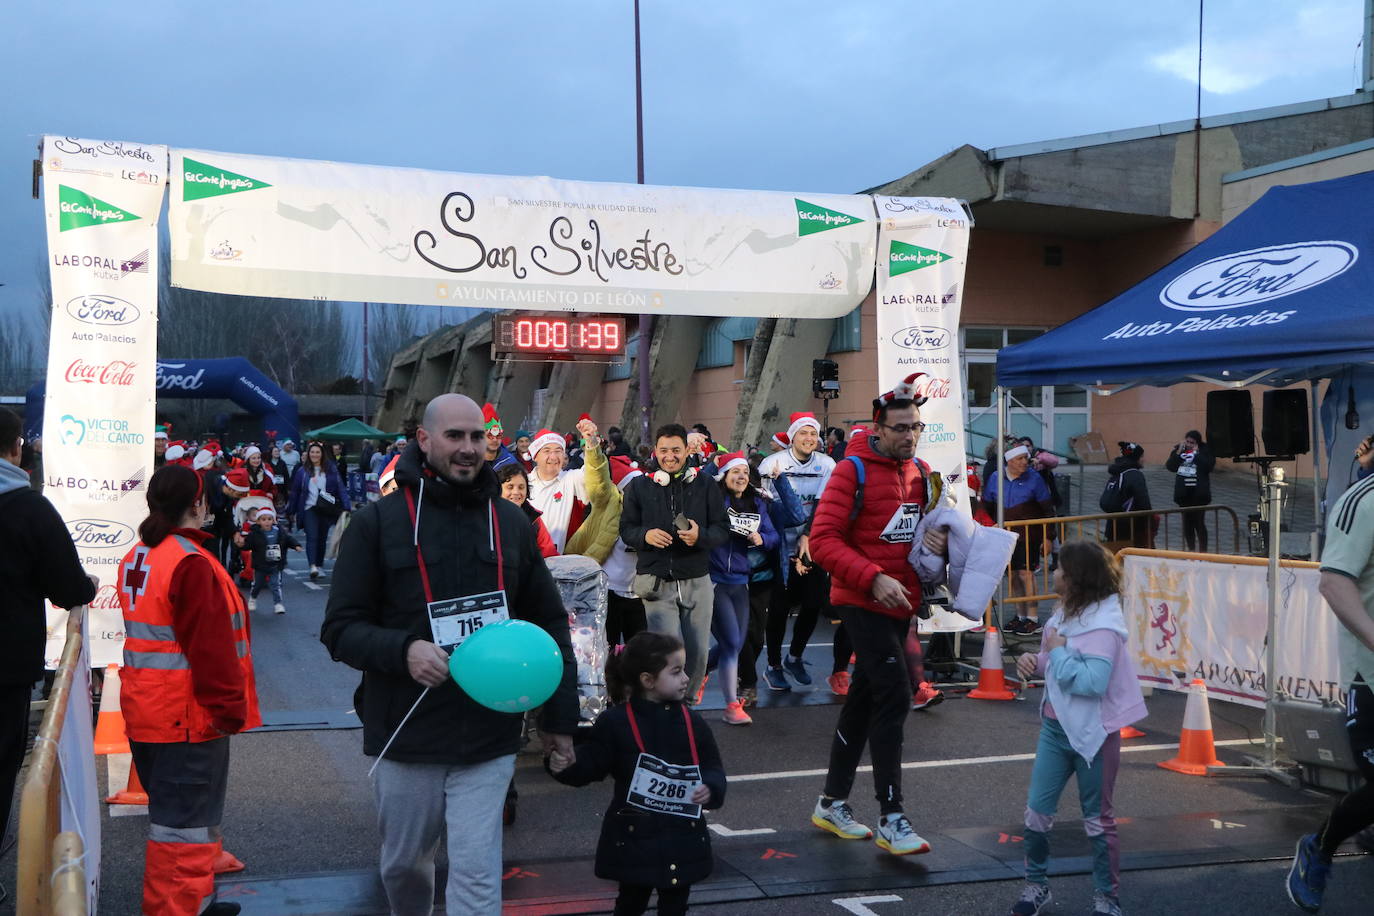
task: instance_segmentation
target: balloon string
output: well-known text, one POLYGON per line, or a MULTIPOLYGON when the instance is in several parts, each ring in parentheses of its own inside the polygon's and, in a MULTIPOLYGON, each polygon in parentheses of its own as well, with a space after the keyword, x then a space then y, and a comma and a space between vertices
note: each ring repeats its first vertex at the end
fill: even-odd
POLYGON ((400 731, 404 726, 420 703, 429 692, 430 687, 426 686, 410 709, 403 718, 388 740, 372 766, 369 770, 368 776, 370 779, 387 751, 394 742, 400 731))

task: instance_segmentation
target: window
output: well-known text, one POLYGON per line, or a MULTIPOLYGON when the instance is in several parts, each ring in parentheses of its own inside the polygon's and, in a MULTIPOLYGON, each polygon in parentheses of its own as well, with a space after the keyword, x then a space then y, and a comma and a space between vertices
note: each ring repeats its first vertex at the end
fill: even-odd
POLYGON ((739 341, 752 341, 757 325, 757 318, 714 318, 703 333, 701 347, 696 365, 697 369, 717 368, 731 366, 735 364, 735 344, 739 341))
POLYGON ((846 315, 834 320, 834 329, 828 347, 827 353, 854 352, 861 350, 861 305, 846 315))
POLYGON ((632 377, 635 371, 636 357, 639 347, 639 335, 637 331, 629 334, 626 341, 626 350, 627 356, 623 362, 608 364, 604 380, 607 381, 625 380, 632 377))

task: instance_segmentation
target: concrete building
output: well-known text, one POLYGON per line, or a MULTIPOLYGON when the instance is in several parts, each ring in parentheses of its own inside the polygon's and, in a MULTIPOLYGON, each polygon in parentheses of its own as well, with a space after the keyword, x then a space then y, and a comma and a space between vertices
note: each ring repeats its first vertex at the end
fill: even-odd
MULTIPOLYGON (((1360 91, 1347 96, 1187 121, 983 150, 967 145, 865 193, 962 198, 974 216, 961 318, 960 353, 966 391, 970 451, 981 453, 996 425, 991 399, 997 350, 1038 335, 1106 302, 1210 235, 1274 183, 1294 183, 1370 169, 1374 161, 1374 93, 1360 91)), ((841 396, 829 405, 832 426, 866 420, 877 385, 876 308, 872 291, 858 310, 834 321, 669 317, 656 323, 651 364, 655 423, 676 419, 707 423, 717 440, 732 447, 765 442, 792 411, 823 408, 811 395, 811 361, 826 356, 840 364, 841 396)), ((582 410, 638 438, 638 378, 633 366, 491 362, 489 317, 439 331, 396 354, 377 422, 388 429, 415 422, 427 399, 442 391, 461 391, 496 404, 511 431, 517 426, 569 429, 582 410)), ((1204 428, 1205 384, 1139 389, 1101 398, 1076 385, 1015 390, 1011 429, 1064 454, 1070 437, 1095 428, 1110 442, 1125 438, 1144 444, 1148 461, 1161 461, 1188 428, 1204 428)), ((631 354, 637 339, 631 318, 631 354)))

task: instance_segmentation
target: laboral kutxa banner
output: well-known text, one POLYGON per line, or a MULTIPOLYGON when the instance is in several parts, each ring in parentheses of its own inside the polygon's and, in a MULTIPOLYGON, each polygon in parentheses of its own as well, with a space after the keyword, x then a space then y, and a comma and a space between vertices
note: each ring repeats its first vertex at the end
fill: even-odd
MULTIPOLYGON (((1267 567, 1129 555, 1125 556, 1123 605, 1140 682, 1165 689, 1185 690, 1195 677, 1204 680, 1210 697, 1262 708, 1266 693, 1265 640, 1267 629, 1267 567)), ((1338 622, 1318 592, 1319 569, 1285 566, 1280 569, 1276 656, 1278 689, 1295 699, 1341 701, 1343 687, 1339 669, 1338 622)))
POLYGON ((230 294, 559 311, 834 318, 853 310, 871 288, 876 234, 872 199, 866 196, 681 188, 438 172, 173 149, 169 219, 173 285, 230 294))
MULTIPOLYGON (((92 665, 122 663, 123 622, 117 598, 116 567, 137 539, 136 528, 147 513, 146 488, 153 469, 154 397, 156 350, 157 228, 166 179, 167 147, 50 136, 43 140, 43 187, 52 296, 51 323, 43 433, 44 492, 63 517, 85 568, 101 580, 88 620, 92 665)), ((66 612, 49 608, 47 666, 55 667, 63 648, 66 612)))
MULTIPOLYGON (((964 396, 958 349, 961 302, 971 222, 959 200, 944 198, 874 197, 880 222, 877 270, 877 342, 880 390, 888 390, 914 372, 924 373, 917 390, 929 399, 920 412, 925 425, 916 454, 947 479, 948 491, 964 511, 970 511, 965 471, 964 396)), ((928 621, 922 621, 922 632, 968 629, 978 624, 952 612, 939 611, 928 621)))

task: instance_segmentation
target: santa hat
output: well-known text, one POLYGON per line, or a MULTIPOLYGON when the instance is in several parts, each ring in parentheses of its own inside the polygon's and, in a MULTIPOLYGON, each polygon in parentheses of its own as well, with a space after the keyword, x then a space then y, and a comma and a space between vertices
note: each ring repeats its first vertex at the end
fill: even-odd
POLYGON ((916 390, 917 379, 928 377, 925 373, 917 372, 908 376, 896 385, 893 390, 885 393, 874 399, 873 404, 875 422, 879 412, 888 405, 898 400, 912 400, 917 408, 922 406, 928 401, 926 397, 917 395, 916 390))
POLYGON ((530 444, 529 452, 531 456, 537 456, 541 449, 553 445, 566 448, 566 444, 563 435, 557 433, 547 429, 540 429, 530 444))
POLYGON ((483 404, 482 409, 484 429, 488 432, 499 436, 503 430, 500 418, 494 406, 490 402, 483 404))
POLYGON ((249 490, 249 483, 247 469, 238 468, 225 474, 222 479, 225 486, 241 494, 247 494, 249 490))
POLYGON ((203 448, 196 452, 192 464, 192 469, 198 471, 205 470, 211 467, 215 461, 216 457, 216 453, 208 448, 203 448))
POLYGON ((871 431, 864 425, 858 424, 851 429, 848 438, 851 440, 869 435, 871 431))
POLYGON ((161 439, 165 440, 169 438, 170 426, 166 425, 157 425, 155 428, 155 439, 161 439))
POLYGON ((1029 449, 1023 445, 1019 445, 1004 452, 1004 461, 1008 462, 1014 458, 1019 457, 1030 457, 1029 449))
POLYGON ((185 456, 186 450, 184 441, 180 440, 176 440, 169 443, 164 455, 165 461, 172 462, 178 461, 185 456))
POLYGON ((779 449, 786 449, 790 447, 790 436, 785 432, 778 432, 773 435, 771 440, 779 449))
POLYGON ((382 472, 379 476, 379 488, 383 488, 394 479, 400 455, 396 455, 386 464, 382 472))
POLYGON ((815 416, 813 412, 796 412, 791 414, 789 427, 787 433, 789 440, 794 439, 801 429, 809 426, 820 433, 821 429, 820 421, 815 416))
POLYGON ((202 447, 202 450, 207 450, 216 456, 222 453, 222 447, 218 440, 211 439, 206 441, 202 447))
POLYGON ((612 482, 623 492, 632 480, 643 475, 637 463, 624 456, 612 456, 609 460, 609 471, 612 482))
POLYGON ((727 454, 722 456, 718 459, 719 463, 719 472, 722 476, 735 467, 740 466, 749 467, 749 461, 742 450, 737 452, 727 454))
POLYGON ((256 496, 250 495, 239 500, 234 507, 235 522, 240 525, 251 519, 250 513, 256 510, 273 510, 273 505, 271 500, 264 496, 256 496))
POLYGON ((969 490, 974 493, 980 492, 982 485, 981 479, 977 473, 975 464, 970 463, 966 465, 965 473, 967 485, 969 490))
POLYGON ((256 454, 261 455, 260 449, 254 445, 249 445, 243 452, 242 456, 245 461, 256 454))
POLYGON ((276 513, 274 508, 270 506, 266 506, 259 509, 257 518, 261 518, 265 515, 269 515, 276 519, 276 513))

